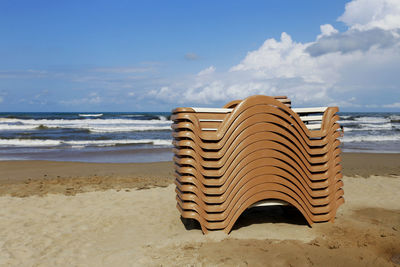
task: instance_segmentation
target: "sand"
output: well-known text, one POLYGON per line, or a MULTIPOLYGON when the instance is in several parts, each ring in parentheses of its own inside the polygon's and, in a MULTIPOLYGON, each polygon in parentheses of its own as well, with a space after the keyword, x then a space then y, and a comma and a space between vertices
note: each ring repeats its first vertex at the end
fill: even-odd
MULTIPOLYGON (((169 185, 174 182, 173 171, 173 162, 143 163, 92 163, 70 162, 44 161, 0 161, 0 196, 8 194, 12 196, 24 197, 34 195, 45 195, 49 193, 62 193, 68 195, 73 195, 80 193, 111 189, 121 190, 126 188, 145 189, 153 187, 164 187, 169 185)), ((396 177, 400 175, 400 154, 373 154, 351 153, 342 153, 342 158, 343 172, 345 176, 354 177, 366 177, 375 176, 396 177)))
POLYGON ((130 188, 141 189, 145 189, 153 187, 165 187, 173 183, 173 162, 145 163, 91 163, 69 162, 41 161, 0 161, 0 195, 8 195, 20 197, 24 197, 32 195, 45 195, 49 193, 60 193, 68 195, 74 195, 77 193, 90 192, 100 190, 114 189, 118 190, 130 188))
POLYGON ((381 153, 377 154, 373 153, 341 153, 342 160, 342 164, 343 170, 344 175, 348 176, 357 177, 368 177, 372 175, 381 176, 396 176, 400 175, 400 154, 385 154, 381 153))
MULTIPOLYGON (((175 205, 175 196, 170 163, 134 164, 99 164, 51 162, 1 162, 0 167, 1 172, 0 221, 0 266, 196 266, 396 266, 393 262, 400 260, 400 172, 377 176, 367 174, 365 179, 359 175, 344 177, 346 203, 339 208, 335 223, 314 224, 311 229, 298 212, 277 207, 270 207, 251 209, 241 216, 230 235, 214 231, 204 236, 197 224, 183 224, 175 205), (44 170, 47 176, 42 178, 44 170)), ((379 161, 380 156, 376 156, 375 161, 379 161)), ((374 170, 373 175, 380 171, 374 170)))

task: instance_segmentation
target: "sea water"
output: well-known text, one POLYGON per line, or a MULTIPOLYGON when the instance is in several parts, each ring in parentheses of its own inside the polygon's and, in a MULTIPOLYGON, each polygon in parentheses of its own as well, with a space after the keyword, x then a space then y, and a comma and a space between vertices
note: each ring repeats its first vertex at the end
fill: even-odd
MULTIPOLYGON (((129 113, 110 113, 106 112, 88 113, 80 113, 0 113, 0 160, 61 160, 95 162, 134 162, 167 161, 172 159, 171 144, 171 128, 170 113, 133 112, 129 113)), ((400 113, 339 113, 341 118, 339 122, 343 127, 344 135, 341 139, 341 146, 343 151, 354 152, 383 153, 400 153, 400 113)))
POLYGON ((171 123, 168 119, 171 113, 111 113, 101 112, 99 113, 0 113, 0 160, 61 160, 95 162, 139 162, 171 160, 171 123))

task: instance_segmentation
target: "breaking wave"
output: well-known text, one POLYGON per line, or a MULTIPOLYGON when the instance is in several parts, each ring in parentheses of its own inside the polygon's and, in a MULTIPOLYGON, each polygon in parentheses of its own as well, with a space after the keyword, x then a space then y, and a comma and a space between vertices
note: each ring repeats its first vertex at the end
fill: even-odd
POLYGON ((104 115, 101 113, 99 114, 78 114, 78 116, 83 117, 100 117, 104 115))
POLYGON ((71 141, 63 140, 50 140, 28 139, 0 139, 0 146, 15 147, 46 147, 69 146, 112 146, 123 145, 146 144, 151 144, 157 146, 171 146, 171 140, 151 139, 129 140, 69 140, 71 141))
POLYGON ((370 136, 372 135, 366 136, 346 136, 345 134, 345 136, 341 138, 341 142, 345 143, 348 142, 374 142, 393 141, 400 141, 400 135, 390 135, 370 136))
POLYGON ((171 121, 166 120, 166 117, 163 117, 163 120, 146 120, 124 119, 76 119, 72 120, 62 119, 53 120, 45 119, 20 119, 0 118, 0 131, 9 131, 44 130, 57 128, 84 129, 98 133, 122 132, 141 131, 159 131, 170 130, 171 121))

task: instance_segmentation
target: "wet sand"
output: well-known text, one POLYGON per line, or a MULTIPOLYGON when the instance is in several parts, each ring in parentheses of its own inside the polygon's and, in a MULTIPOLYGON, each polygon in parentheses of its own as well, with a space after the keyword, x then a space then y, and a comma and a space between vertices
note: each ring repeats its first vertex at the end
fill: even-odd
POLYGON ((382 153, 378 154, 372 153, 341 153, 342 159, 343 174, 346 176, 352 176, 367 177, 375 175, 378 176, 396 176, 400 175, 400 154, 386 154, 382 153))
POLYGON ((176 209, 172 166, 171 162, 128 164, 109 164, 33 161, 0 162, 0 217, 0 265, 11 266, 30 266, 34 265, 55 266, 136 266, 169 266, 174 265, 217 266, 395 266, 394 262, 400 261, 400 158, 398 154, 343 154, 345 202, 339 209, 335 222, 315 224, 311 228, 297 211, 279 207, 267 207, 247 210, 239 219, 230 235, 214 231, 204 236, 196 223, 183 224, 176 209))
MULTIPOLYGON (((68 195, 99 190, 131 188, 144 189, 152 187, 164 187, 173 183, 173 162, 141 163, 92 163, 70 162, 46 161, 0 161, 0 195, 8 194, 15 196, 44 195, 48 193, 63 193, 68 195)), ((342 153, 342 160, 343 172, 345 176, 354 177, 360 177, 381 176, 392 177, 400 175, 400 154, 373 154, 351 153, 342 153)))
POLYGON ((77 193, 90 192, 100 190, 114 189, 119 190, 126 188, 144 189, 152 187, 165 187, 173 183, 173 162, 143 163, 91 163, 69 162, 45 161, 0 161, 0 195, 8 194, 12 196, 24 197, 32 195, 45 195, 49 193, 60 193, 68 195, 73 195, 77 193))

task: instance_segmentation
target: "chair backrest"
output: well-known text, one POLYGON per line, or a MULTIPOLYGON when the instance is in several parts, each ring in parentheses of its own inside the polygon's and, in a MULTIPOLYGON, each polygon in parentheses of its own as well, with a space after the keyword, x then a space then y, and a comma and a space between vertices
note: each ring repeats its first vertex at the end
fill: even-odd
MULTIPOLYGON (((201 128, 204 131, 217 131, 218 128, 227 114, 232 112, 233 108, 205 108, 191 107, 198 115, 201 128)), ((321 129, 323 114, 328 107, 314 107, 312 108, 295 108, 291 110, 298 114, 300 118, 306 125, 309 130, 317 130, 321 129)))

